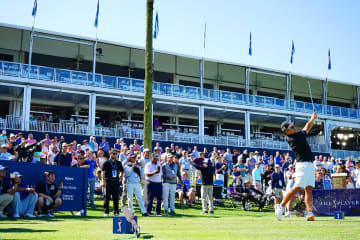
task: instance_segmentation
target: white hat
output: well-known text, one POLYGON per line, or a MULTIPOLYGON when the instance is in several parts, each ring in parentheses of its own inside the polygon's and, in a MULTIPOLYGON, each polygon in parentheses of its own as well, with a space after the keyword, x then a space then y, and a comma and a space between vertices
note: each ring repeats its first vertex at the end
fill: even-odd
POLYGON ((2 148, 7 148, 7 145, 6 144, 2 144, 1 147, 2 148))
POLYGON ((8 170, 6 169, 8 168, 2 165, 0 165, 0 171, 4 170, 8 170))
POLYGON ((22 175, 17 171, 16 171, 12 173, 11 172, 11 176, 12 178, 24 176, 22 175))
POLYGON ((148 152, 151 151, 147 148, 146 148, 142 151, 144 152, 148 152))
POLYGON ((7 133, 6 130, 2 130, 2 134, 6 134, 7 133))

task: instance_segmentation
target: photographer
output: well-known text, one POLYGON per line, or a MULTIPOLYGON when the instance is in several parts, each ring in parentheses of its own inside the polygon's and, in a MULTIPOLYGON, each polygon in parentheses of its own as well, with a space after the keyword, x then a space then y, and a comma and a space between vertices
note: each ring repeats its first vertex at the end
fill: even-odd
POLYGON ((37 185, 36 190, 37 194, 38 192, 38 198, 37 205, 38 217, 42 217, 42 213, 46 211, 46 216, 49 217, 53 218, 54 217, 51 211, 59 207, 62 203, 60 196, 63 188, 63 184, 61 180, 59 178, 59 188, 54 184, 55 178, 55 172, 51 171, 47 171, 44 173, 45 179, 46 180, 41 182, 37 185))
MULTIPOLYGON (((36 149, 36 141, 35 143, 27 144, 25 139, 24 138, 20 141, 22 142, 17 146, 15 150, 18 154, 18 161, 23 162, 32 162, 33 158, 33 155, 36 149)), ((40 151, 41 153, 41 150, 40 151)))
POLYGON ((18 218, 22 216, 30 218, 34 218, 35 216, 33 215, 36 204, 37 203, 38 195, 33 188, 29 188, 25 185, 21 183, 21 179, 22 175, 18 172, 14 172, 10 174, 11 182, 11 187, 15 189, 14 197, 12 203, 8 209, 9 213, 13 215, 14 218, 18 218))

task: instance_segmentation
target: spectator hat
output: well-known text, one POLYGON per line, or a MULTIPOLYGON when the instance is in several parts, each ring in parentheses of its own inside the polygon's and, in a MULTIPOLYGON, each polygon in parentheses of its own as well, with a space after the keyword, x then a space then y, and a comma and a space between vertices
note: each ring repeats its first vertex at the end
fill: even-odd
POLYGON ((84 143, 88 142, 85 138, 82 142, 84 143))
POLYGON ((11 133, 10 136, 10 138, 13 137, 17 136, 13 133, 11 133))
POLYGON ((170 150, 170 148, 168 147, 166 147, 165 150, 170 150))
POLYGON ((115 154, 118 153, 114 150, 111 150, 110 153, 111 154, 115 154))
POLYGON ((291 165, 290 163, 289 168, 293 168, 294 167, 292 163, 291 165))
POLYGON ((6 134, 7 133, 6 130, 2 130, 2 134, 6 134))
POLYGON ((155 147, 154 150, 155 151, 160 150, 160 148, 159 147, 155 147))
POLYGON ((282 121, 281 127, 281 131, 284 132, 289 129, 293 128, 294 126, 294 124, 288 121, 284 121, 283 123, 282 121))
POLYGON ((167 154, 167 157, 174 157, 174 154, 171 152, 167 154))
POLYGON ((129 147, 129 148, 133 148, 134 146, 132 143, 129 147))
POLYGON ((5 166, 1 165, 0 165, 0 171, 5 170, 9 169, 5 166))
POLYGON ((256 150, 255 153, 256 154, 260 153, 256 150))
POLYGON ((7 145, 6 144, 2 144, 1 147, 2 148, 7 148, 7 145))
POLYGON ((247 183, 251 183, 251 181, 247 179, 247 180, 244 181, 245 185, 247 183))
POLYGON ((24 176, 22 175, 17 171, 16 171, 10 174, 11 179, 12 178, 20 177, 24 176))
POLYGON ((45 177, 46 176, 50 175, 55 174, 55 172, 51 170, 48 170, 44 172, 45 177))
POLYGON ((129 158, 136 158, 136 156, 132 151, 129 155, 129 158))
POLYGON ((278 167, 280 168, 280 166, 281 165, 277 164, 276 163, 275 168, 278 167))
POLYGON ((149 152, 151 151, 147 148, 146 148, 142 151, 145 152, 149 152))
POLYGON ((81 144, 77 144, 77 147, 81 147, 81 144))
POLYGON ((120 141, 123 141, 125 139, 121 138, 120 137, 120 141))
POLYGON ((153 153, 152 156, 153 159, 159 159, 159 155, 157 153, 153 153))

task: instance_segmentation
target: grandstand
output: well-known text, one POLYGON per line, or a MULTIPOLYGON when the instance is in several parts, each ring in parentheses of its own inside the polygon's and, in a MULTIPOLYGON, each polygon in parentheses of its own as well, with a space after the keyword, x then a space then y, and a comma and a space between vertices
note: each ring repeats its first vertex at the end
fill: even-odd
MULTIPOLYGON (((313 151, 319 153, 330 154, 335 157, 360 156, 358 144, 360 137, 359 86, 337 81, 329 80, 327 98, 325 92, 325 80, 310 76, 210 59, 205 59, 204 87, 200 89, 200 58, 174 53, 156 51, 154 65, 153 108, 153 117, 154 123, 153 140, 157 141, 277 150, 289 150, 288 144, 280 133, 279 124, 286 119, 295 121, 296 126, 303 126, 313 110, 308 90, 307 77, 310 79, 315 106, 319 119, 311 133, 310 143, 313 151)), ((29 47, 31 29, 24 27, 5 24, 0 24, 0 129, 9 129, 34 132, 45 132, 59 134, 104 136, 142 139, 143 132, 144 60, 144 49, 140 47, 100 40, 95 47, 93 39, 36 29, 32 49, 32 64, 28 65, 29 47), (96 74, 93 73, 93 65, 94 53, 96 53, 96 74)))

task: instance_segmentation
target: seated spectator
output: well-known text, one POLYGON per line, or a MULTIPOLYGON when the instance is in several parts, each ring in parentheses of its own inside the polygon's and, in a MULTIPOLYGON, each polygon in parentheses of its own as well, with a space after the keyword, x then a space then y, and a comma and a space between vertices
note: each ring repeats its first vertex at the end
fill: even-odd
POLYGON ((51 171, 47 171, 44 173, 45 181, 40 182, 36 187, 36 191, 38 194, 37 209, 38 213, 38 217, 42 217, 44 212, 46 212, 46 216, 49 217, 53 218, 54 216, 52 212, 54 210, 59 207, 62 203, 62 199, 60 198, 63 187, 63 183, 61 182, 59 183, 59 187, 58 187, 54 184, 55 178, 55 172, 51 171))
POLYGON ((40 159, 40 163, 45 164, 47 164, 47 156, 49 152, 48 146, 46 146, 45 140, 42 140, 41 143, 41 148, 40 159))
POLYGON ((11 154, 7 152, 7 146, 8 145, 5 144, 1 145, 0 160, 10 160, 11 154))
POLYGON ((22 216, 30 218, 34 218, 35 216, 33 215, 36 204, 37 203, 38 195, 35 191, 35 189, 27 187, 27 186, 21 183, 21 179, 22 175, 18 172, 14 172, 10 174, 11 182, 11 187, 14 187, 15 189, 14 197, 11 205, 8 209, 9 213, 15 218, 20 218, 18 217, 22 216))
MULTIPOLYGON (((184 197, 188 199, 189 207, 192 208, 192 205, 195 199, 195 190, 191 187, 190 183, 189 185, 185 184, 181 185, 180 183, 177 183, 177 187, 176 192, 178 193, 179 197, 180 204, 180 208, 184 209, 184 197)), ((182 174, 182 177, 183 183, 186 179, 186 174, 182 174)))
POLYGON ((47 164, 50 165, 54 165, 54 160, 58 153, 57 152, 57 147, 55 147, 51 148, 51 149, 47 155, 47 164))
POLYGON ((241 172, 240 172, 238 167, 236 166, 234 166, 232 174, 233 180, 232 184, 236 184, 237 181, 242 179, 241 172))
POLYGON ((12 202, 14 193, 15 193, 14 189, 9 186, 8 182, 5 182, 4 179, 6 175, 7 167, 0 165, 0 218, 7 218, 7 216, 3 214, 3 210, 12 202))
POLYGON ((251 181, 249 180, 247 180, 244 182, 245 186, 240 188, 240 194, 241 192, 243 210, 247 211, 249 210, 246 206, 249 200, 254 201, 258 204, 258 209, 259 211, 263 211, 263 208, 265 204, 266 198, 265 198, 263 193, 260 191, 256 189, 251 185, 251 181))
POLYGON ((320 171, 316 173, 315 186, 314 190, 315 189, 324 189, 322 174, 320 171))
POLYGON ((56 156, 53 162, 53 165, 64 166, 71 166, 72 160, 72 155, 66 151, 68 147, 66 143, 63 143, 62 145, 62 149, 60 153, 56 156))

